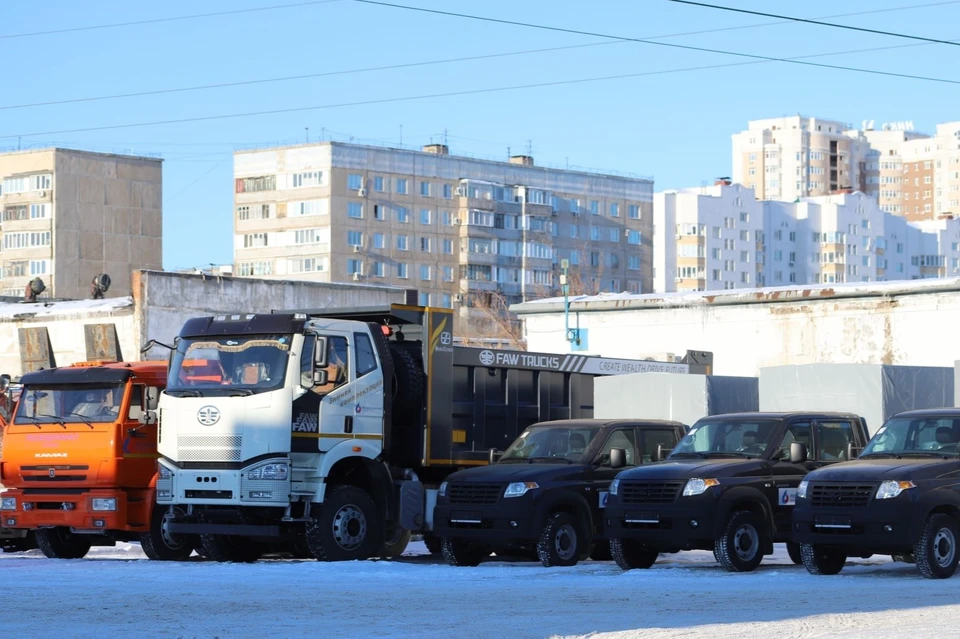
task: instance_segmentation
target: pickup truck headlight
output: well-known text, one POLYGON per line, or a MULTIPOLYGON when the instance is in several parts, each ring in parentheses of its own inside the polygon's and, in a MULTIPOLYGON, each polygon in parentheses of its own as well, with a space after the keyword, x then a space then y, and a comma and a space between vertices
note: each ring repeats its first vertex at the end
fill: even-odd
POLYGON ((438 496, 443 497, 445 497, 447 489, 448 483, 449 482, 445 481, 440 484, 438 491, 438 496))
POLYGON ((889 499, 897 497, 904 491, 915 487, 915 484, 911 481, 901 481, 889 480, 881 483, 878 489, 876 496, 877 499, 889 499))
POLYGON ((93 498, 91 506, 93 511, 117 511, 117 502, 116 498, 93 498))
POLYGON ((17 510, 17 502, 15 497, 4 497, 0 499, 0 510, 17 510))
POLYGON ((503 496, 506 498, 518 497, 522 496, 531 490, 539 488, 539 485, 535 482, 515 482, 508 485, 503 496))
POLYGON ((685 486, 683 492, 683 496, 696 496, 704 493, 708 488, 719 485, 719 480, 711 478, 705 479, 699 478, 695 478, 689 480, 685 486))
POLYGON ((798 486, 797 490, 796 499, 806 499, 807 495, 808 482, 806 480, 802 480, 798 486))
POLYGON ((611 483, 609 487, 608 494, 615 496, 618 494, 619 485, 620 481, 619 479, 614 479, 611 483))
POLYGON ((281 481, 287 479, 289 472, 289 466, 285 463, 270 463, 248 471, 247 478, 251 480, 274 480, 281 481))
POLYGON ((172 472, 168 468, 163 465, 158 463, 158 467, 159 479, 170 479, 172 476, 172 472))

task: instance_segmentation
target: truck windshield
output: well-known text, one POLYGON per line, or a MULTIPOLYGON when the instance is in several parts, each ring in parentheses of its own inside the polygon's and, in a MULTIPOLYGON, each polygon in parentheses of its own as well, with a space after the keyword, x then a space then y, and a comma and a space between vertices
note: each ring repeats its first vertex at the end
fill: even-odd
POLYGON ((599 427, 582 426, 570 427, 542 426, 532 426, 524 431, 501 456, 500 462, 515 460, 545 460, 561 460, 581 462, 590 443, 599 431, 599 427))
POLYGON ((290 349, 291 335, 257 335, 253 336, 202 337, 180 340, 173 355, 169 372, 167 391, 195 391, 202 395, 204 391, 243 391, 254 393, 277 389, 283 385, 290 349))
POLYGON ((861 453, 861 457, 873 454, 892 454, 933 453, 957 457, 960 438, 960 418, 947 418, 903 419, 894 418, 886 422, 871 439, 861 453))
POLYGON ((15 425, 23 425, 109 422, 117 419, 124 394, 124 385, 64 385, 27 386, 23 390, 14 420, 15 425))
POLYGON ((690 431, 673 450, 668 458, 682 457, 690 455, 717 454, 744 456, 758 456, 779 442, 770 441, 776 432, 778 423, 776 420, 724 420, 720 421, 705 421, 695 424, 690 431))

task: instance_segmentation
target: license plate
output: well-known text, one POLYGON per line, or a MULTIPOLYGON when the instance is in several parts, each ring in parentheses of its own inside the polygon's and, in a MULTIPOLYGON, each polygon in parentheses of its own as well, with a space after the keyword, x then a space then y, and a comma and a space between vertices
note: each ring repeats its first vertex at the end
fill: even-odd
POLYGON ((659 513, 643 512, 629 512, 625 519, 626 523, 658 524, 660 521, 659 513))
POLYGON ((819 515, 814 517, 814 527, 822 529, 850 529, 852 526, 851 516, 833 515, 819 515))
POLYGON ((474 511, 452 511, 450 518, 450 523, 466 523, 477 524, 482 523, 482 518, 480 512, 474 511))

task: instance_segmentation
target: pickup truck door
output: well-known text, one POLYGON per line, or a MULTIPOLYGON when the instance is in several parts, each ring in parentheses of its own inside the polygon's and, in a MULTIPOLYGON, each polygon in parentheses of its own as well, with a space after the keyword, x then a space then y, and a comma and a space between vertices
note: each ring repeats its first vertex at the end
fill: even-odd
POLYGON ((622 427, 610 431, 594 459, 592 480, 585 496, 593 511, 594 523, 598 530, 602 530, 602 509, 605 508, 609 485, 616 476, 624 470, 634 467, 640 463, 640 451, 637 446, 637 430, 633 427, 622 427), (611 468, 609 464, 610 450, 614 448, 623 448, 626 452, 626 466, 618 469, 611 468))

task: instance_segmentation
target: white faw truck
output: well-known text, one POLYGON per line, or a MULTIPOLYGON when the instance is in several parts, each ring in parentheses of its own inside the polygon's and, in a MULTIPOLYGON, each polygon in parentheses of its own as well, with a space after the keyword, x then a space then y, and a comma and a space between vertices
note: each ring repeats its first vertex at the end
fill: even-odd
POLYGON ((529 424, 552 419, 592 417, 594 376, 654 370, 681 373, 709 371, 710 353, 690 353, 683 364, 453 347, 451 310, 394 305, 386 308, 320 312, 243 313, 190 319, 183 327, 171 352, 167 386, 160 398, 157 415, 147 414, 146 421, 158 420, 159 475, 156 486, 157 502, 168 507, 166 534, 200 536, 203 554, 217 561, 256 561, 263 553, 278 546, 298 556, 332 561, 401 555, 412 533, 422 533, 432 551, 440 545, 430 535, 437 490, 446 476, 463 467, 487 464, 493 449, 503 449, 529 424))

